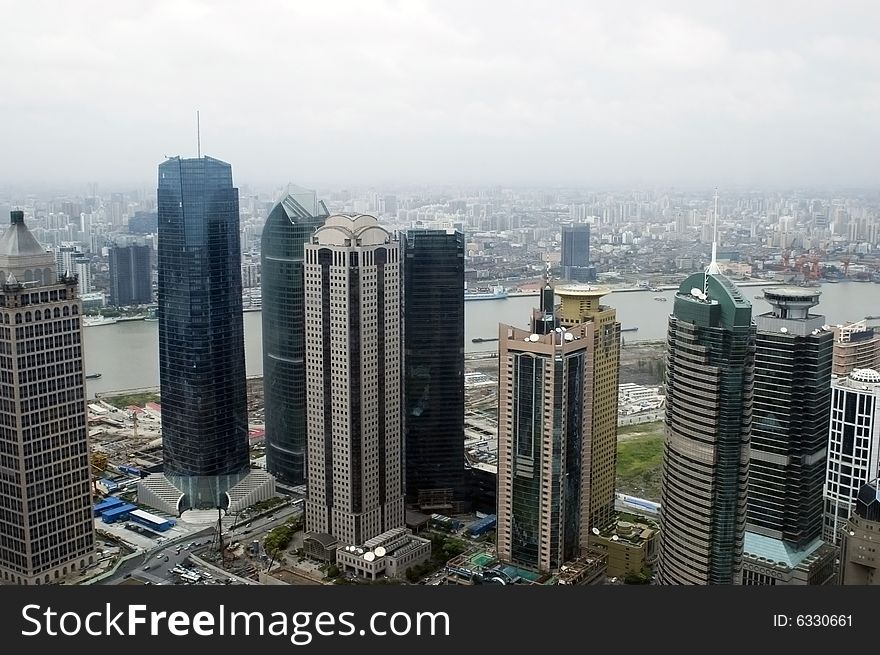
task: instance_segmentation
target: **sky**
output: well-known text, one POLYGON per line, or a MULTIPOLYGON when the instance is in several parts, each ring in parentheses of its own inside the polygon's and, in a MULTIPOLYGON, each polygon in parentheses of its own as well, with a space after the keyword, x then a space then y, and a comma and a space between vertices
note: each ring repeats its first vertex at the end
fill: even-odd
POLYGON ((0 184, 83 184, 155 186, 156 167, 167 155, 196 156, 196 110, 200 112, 202 152, 231 163, 237 184, 278 185, 291 181, 305 186, 438 184, 583 186, 706 185, 880 187, 880 2, 570 2, 367 0, 127 0, 123 2, 0 0, 0 23, 5 26, 0 54, 0 184))

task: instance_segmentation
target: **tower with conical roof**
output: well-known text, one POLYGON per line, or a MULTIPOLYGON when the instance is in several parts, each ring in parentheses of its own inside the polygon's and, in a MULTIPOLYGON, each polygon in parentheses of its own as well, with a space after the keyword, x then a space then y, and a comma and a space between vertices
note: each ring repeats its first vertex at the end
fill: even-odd
POLYGON ((94 533, 92 513, 89 450, 82 346, 81 307, 75 276, 56 278, 54 255, 40 246, 25 224, 23 211, 12 211, 10 224, 0 239, 0 354, 0 416, 0 497, 4 508, 0 515, 0 581, 11 584, 42 585, 53 583, 81 571, 94 562, 94 533))

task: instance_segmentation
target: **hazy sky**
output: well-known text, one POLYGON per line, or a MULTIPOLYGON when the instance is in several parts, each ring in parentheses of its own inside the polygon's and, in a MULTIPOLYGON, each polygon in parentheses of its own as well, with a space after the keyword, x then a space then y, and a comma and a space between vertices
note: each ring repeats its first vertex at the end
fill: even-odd
POLYGON ((237 184, 278 184, 291 180, 304 185, 434 183, 585 185, 878 185, 880 177, 880 3, 808 2, 654 2, 456 2, 293 0, 159 0, 119 2, 0 0, 0 184, 41 182, 155 185, 156 166, 167 155, 196 153, 195 110, 201 110, 202 152, 231 162, 237 184))

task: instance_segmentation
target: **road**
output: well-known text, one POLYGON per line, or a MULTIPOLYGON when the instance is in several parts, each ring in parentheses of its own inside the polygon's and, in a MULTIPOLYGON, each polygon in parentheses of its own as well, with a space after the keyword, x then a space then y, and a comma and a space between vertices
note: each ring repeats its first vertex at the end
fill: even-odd
POLYGON ((264 534, 274 528, 284 524, 288 519, 301 517, 303 512, 301 507, 286 506, 268 516, 255 519, 238 524, 228 530, 229 534, 223 537, 227 543, 231 540, 233 541, 248 542, 258 539, 264 534))
MULTIPOLYGON (((114 575, 98 583, 105 585, 115 584, 129 576, 138 573, 152 573, 154 578, 157 572, 168 571, 178 563, 185 560, 189 553, 182 547, 180 555, 176 555, 176 546, 180 545, 184 547, 191 542, 201 543, 210 542, 214 528, 207 527, 197 533, 190 533, 170 542, 159 544, 144 552, 141 556, 132 558, 122 563, 114 575), (156 556, 160 553, 168 553, 170 562, 159 561, 156 556), (151 566, 149 571, 144 571, 143 568, 147 565, 151 566)), ((139 575, 138 577, 147 577, 139 575)))

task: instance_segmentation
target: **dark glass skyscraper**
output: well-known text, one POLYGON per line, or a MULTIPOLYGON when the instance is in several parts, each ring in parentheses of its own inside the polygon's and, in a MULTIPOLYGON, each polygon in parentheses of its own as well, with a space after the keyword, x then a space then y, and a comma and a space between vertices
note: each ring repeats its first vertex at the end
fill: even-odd
POLYGON ((406 493, 409 501, 417 503, 426 510, 447 510, 463 495, 464 447, 464 239, 462 232, 439 230, 410 230, 406 238, 404 271, 405 357, 406 493))
POLYGON ((132 245, 125 247, 114 246, 110 251, 109 262, 111 287, 110 292, 111 304, 117 306, 125 306, 143 304, 148 304, 152 302, 151 259, 151 248, 147 245, 132 245))
POLYGON ((765 289, 764 296, 772 310, 754 318, 757 326, 755 365, 754 403, 750 450, 747 520, 744 548, 743 584, 820 584, 829 580, 833 573, 833 551, 822 543, 823 499, 830 411, 832 359, 834 335, 824 328, 826 317, 809 312, 818 302, 819 290, 799 287, 782 287, 765 289))
POLYGON ((575 223, 562 226, 562 245, 561 264, 564 278, 573 281, 586 282, 591 281, 593 269, 590 268, 590 225, 586 223, 575 223))
POLYGON ((809 309, 818 303, 819 290, 794 287, 765 289, 764 296, 773 309, 756 317, 757 324, 754 403, 751 444, 748 503, 748 531, 778 539, 783 539, 796 549, 804 547, 821 534, 831 389, 833 334, 823 328, 826 317, 809 313, 809 309))
POLYGON ((165 478, 184 494, 184 505, 197 508, 226 506, 226 492, 246 475, 249 469, 240 258, 238 190, 233 187, 231 165, 212 158, 182 159, 176 156, 159 165, 158 196, 159 229, 158 253, 159 353, 165 478))
POLYGON ((306 428, 303 265, 304 247, 315 230, 322 225, 328 213, 323 202, 318 202, 314 191, 290 185, 270 212, 263 230, 261 245, 262 279, 263 373, 267 454, 267 469, 279 480, 292 485, 305 483, 306 428))
POLYGON ((738 584, 741 580, 752 412, 755 358, 755 326, 751 318, 751 305, 732 282, 718 272, 714 260, 709 272, 694 274, 683 282, 676 296, 673 313, 669 318, 666 381, 667 403, 661 498, 661 541, 657 577, 661 584, 738 584))

